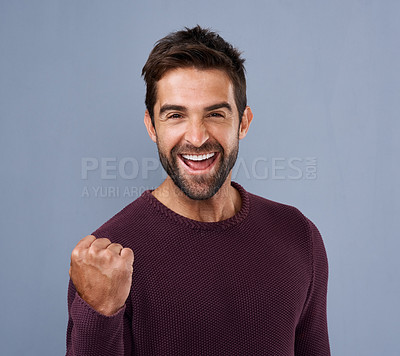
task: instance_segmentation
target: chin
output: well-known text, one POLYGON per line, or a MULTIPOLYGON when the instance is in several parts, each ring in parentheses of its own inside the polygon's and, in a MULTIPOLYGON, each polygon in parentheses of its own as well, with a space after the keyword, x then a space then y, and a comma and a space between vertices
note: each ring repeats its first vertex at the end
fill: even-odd
POLYGON ((207 179, 203 177, 197 177, 194 179, 183 179, 175 175, 171 177, 175 184, 185 195, 191 199, 196 200, 206 200, 211 198, 219 191, 225 180, 225 178, 222 182, 214 177, 207 179), (195 182, 200 179, 201 181, 195 182))

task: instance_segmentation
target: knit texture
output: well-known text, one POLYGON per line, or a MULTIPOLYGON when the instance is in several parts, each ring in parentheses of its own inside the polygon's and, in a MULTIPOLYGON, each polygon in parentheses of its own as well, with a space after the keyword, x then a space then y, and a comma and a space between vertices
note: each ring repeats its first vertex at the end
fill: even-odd
POLYGON ((68 293, 69 319, 67 333, 67 355, 82 356, 123 355, 168 356, 213 355, 324 356, 330 356, 326 315, 326 302, 328 271, 327 259, 322 239, 315 225, 295 208, 248 193, 237 183, 231 182, 242 197, 242 207, 235 216, 220 222, 198 222, 177 214, 159 202, 149 191, 127 206, 93 233, 97 237, 105 237, 132 249, 135 255, 132 287, 124 308, 112 316, 102 316, 80 298, 71 281, 68 293))

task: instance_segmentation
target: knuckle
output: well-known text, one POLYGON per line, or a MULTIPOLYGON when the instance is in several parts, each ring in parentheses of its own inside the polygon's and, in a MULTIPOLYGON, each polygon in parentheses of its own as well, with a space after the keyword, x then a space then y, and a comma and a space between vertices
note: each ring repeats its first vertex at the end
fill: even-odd
POLYGON ((79 248, 75 247, 72 251, 71 256, 71 260, 76 260, 80 259, 81 254, 81 250, 79 248))
POLYGON ((99 238, 95 241, 97 241, 97 243, 107 244, 105 243, 111 244, 111 241, 107 238, 99 238))
POLYGON ((92 258, 90 259, 96 258, 99 254, 99 250, 94 248, 90 248, 87 253, 88 258, 92 258))
POLYGON ((133 249, 127 248, 123 248, 121 252, 121 255, 124 259, 129 260, 129 261, 134 259, 134 254, 132 250, 133 249))
POLYGON ((113 261, 114 257, 114 255, 112 251, 108 250, 103 253, 105 254, 102 254, 102 259, 107 262, 109 262, 109 263, 113 261))
POLYGON ((103 250, 107 248, 111 243, 111 241, 107 238, 98 238, 91 244, 90 249, 99 250, 103 250))
POLYGON ((123 248, 124 253, 131 254, 133 255, 133 252, 131 248, 127 247, 125 248, 123 248))
POLYGON ((94 242, 96 239, 96 237, 92 235, 88 235, 86 236, 79 241, 78 246, 87 246, 94 242))
POLYGON ((119 245, 118 243, 111 243, 111 244, 107 246, 107 248, 109 251, 113 250, 117 250, 119 245))
POLYGON ((101 250, 92 252, 91 259, 92 262, 103 267, 106 267, 112 265, 113 259, 114 257, 112 252, 107 249, 103 249, 101 250))

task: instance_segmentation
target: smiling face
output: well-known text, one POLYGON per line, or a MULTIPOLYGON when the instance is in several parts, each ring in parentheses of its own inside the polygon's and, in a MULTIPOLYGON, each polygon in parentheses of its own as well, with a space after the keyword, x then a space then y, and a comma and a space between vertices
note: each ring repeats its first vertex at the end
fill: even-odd
POLYGON ((174 183, 191 199, 200 200, 209 199, 219 190, 226 180, 236 160, 238 151, 238 141, 246 135, 251 118, 251 110, 247 107, 240 126, 238 112, 235 102, 233 86, 228 76, 223 71, 215 69, 209 70, 202 70, 191 68, 182 68, 169 71, 157 82, 157 99, 154 108, 154 128, 147 111, 145 117, 145 123, 150 136, 157 144, 160 160, 167 173, 174 183))

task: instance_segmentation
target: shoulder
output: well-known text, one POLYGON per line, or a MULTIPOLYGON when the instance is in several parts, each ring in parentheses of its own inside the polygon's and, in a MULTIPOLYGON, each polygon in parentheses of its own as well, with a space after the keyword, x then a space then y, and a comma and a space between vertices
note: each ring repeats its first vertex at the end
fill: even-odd
POLYGON ((322 237, 316 225, 297 208, 293 206, 270 200, 248 192, 250 203, 250 215, 253 219, 255 224, 263 225, 267 225, 269 230, 287 241, 300 245, 319 261, 321 265, 327 265, 327 260, 326 253, 322 237))
POLYGON ((268 237, 273 240, 278 244, 284 245, 286 250, 291 251, 295 251, 298 256, 303 256, 304 263, 310 266, 312 273, 319 273, 326 281, 328 277, 328 261, 326 251, 322 237, 316 225, 297 208, 293 206, 274 201, 249 193, 250 204, 250 215, 252 218, 252 223, 260 229, 268 232, 268 237))
POLYGON ((313 244, 322 245, 322 239, 318 229, 313 222, 300 211, 297 207, 268 199, 251 193, 247 193, 250 201, 250 210, 249 217, 256 225, 266 226, 275 233, 303 243, 312 249, 313 244))
POLYGON ((248 193, 250 204, 252 214, 264 219, 271 220, 278 222, 290 223, 303 226, 304 228, 308 229, 309 221, 305 216, 299 209, 294 206, 282 203, 275 201, 250 193, 248 193))

